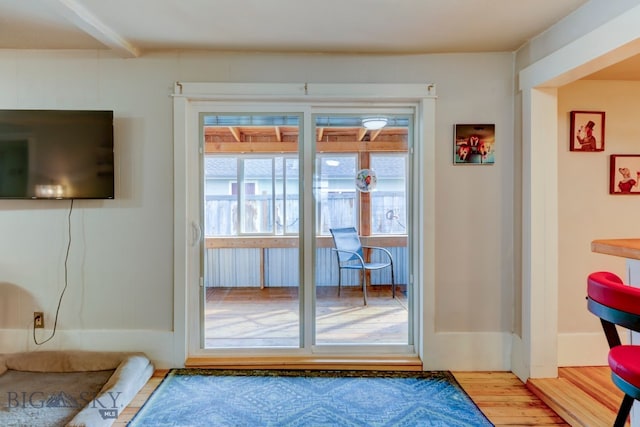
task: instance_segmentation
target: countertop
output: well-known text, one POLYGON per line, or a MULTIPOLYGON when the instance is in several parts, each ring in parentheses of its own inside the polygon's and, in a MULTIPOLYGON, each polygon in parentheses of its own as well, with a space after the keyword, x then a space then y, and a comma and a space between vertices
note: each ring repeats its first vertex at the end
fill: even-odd
POLYGON ((600 253, 622 257, 630 259, 635 259, 640 260, 640 238, 630 238, 628 239, 605 239, 592 241, 591 246, 592 252, 600 253))

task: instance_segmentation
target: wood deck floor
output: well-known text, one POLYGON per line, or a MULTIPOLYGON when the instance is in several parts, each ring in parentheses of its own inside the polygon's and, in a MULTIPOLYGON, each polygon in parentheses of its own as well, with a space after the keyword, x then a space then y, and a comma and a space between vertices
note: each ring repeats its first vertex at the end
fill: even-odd
MULTIPOLYGON (((609 374, 609 367, 589 367, 585 368, 560 368, 560 378, 530 381, 536 383, 536 392, 532 391, 531 384, 525 385, 514 374, 507 372, 453 372, 454 376, 480 409, 495 426, 527 426, 552 427, 567 426, 606 427, 612 425, 621 397, 620 393, 611 383, 606 381, 609 374), (549 405, 544 401, 552 402, 548 399, 557 399, 549 405)), ((128 406, 121 413, 113 426, 125 426, 136 414, 162 380, 167 370, 158 370, 128 406)))
MULTIPOLYGON (((298 347, 300 342, 300 330, 298 288, 293 287, 278 288, 208 288, 205 309, 205 348, 254 347, 298 347)), ((339 297, 337 287, 323 287, 318 289, 316 300, 316 344, 408 344, 408 318, 407 299, 404 286, 396 286, 396 298, 392 298, 391 286, 379 285, 368 288, 368 305, 364 306, 362 290, 356 287, 343 287, 339 297)))

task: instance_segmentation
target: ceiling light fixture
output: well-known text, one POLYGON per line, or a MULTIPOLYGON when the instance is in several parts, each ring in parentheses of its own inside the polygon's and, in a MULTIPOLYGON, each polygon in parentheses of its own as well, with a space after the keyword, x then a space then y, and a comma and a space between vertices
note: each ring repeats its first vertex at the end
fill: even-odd
POLYGON ((366 129, 373 130, 377 130, 382 128, 386 126, 388 122, 387 118, 383 117, 368 117, 370 118, 366 118, 362 119, 362 124, 366 129))

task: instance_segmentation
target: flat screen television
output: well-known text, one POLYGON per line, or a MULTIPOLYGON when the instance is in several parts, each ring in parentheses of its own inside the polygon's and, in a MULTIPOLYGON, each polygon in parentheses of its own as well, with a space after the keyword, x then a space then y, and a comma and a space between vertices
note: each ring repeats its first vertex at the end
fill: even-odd
POLYGON ((0 110, 0 199, 114 199, 114 160, 113 111, 77 110, 0 110))

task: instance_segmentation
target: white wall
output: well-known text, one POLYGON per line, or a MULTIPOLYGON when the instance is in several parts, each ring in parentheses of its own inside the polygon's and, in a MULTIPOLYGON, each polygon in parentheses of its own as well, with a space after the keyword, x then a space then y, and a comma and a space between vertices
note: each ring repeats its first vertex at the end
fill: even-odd
POLYGON ((638 217, 640 210, 640 196, 609 195, 609 162, 611 154, 640 154, 640 146, 638 142, 637 117, 640 110, 634 100, 640 96, 640 82, 618 81, 597 81, 581 80, 558 89, 558 168, 559 224, 559 288, 558 301, 559 365, 606 365, 607 345, 598 319, 586 310, 586 278, 589 273, 602 270, 612 271, 624 279, 626 275, 625 259, 590 252, 590 242, 595 239, 636 237, 640 232, 638 217), (569 152, 570 114, 571 110, 582 111, 605 111, 605 152, 569 152), (582 355, 569 351, 579 344, 592 350, 582 355))
MULTIPOLYGON (((58 336, 42 347, 144 350, 161 366, 180 366, 183 360, 173 354, 173 184, 172 167, 173 145, 171 90, 175 81, 315 83, 437 83, 436 216, 436 327, 438 332, 449 333, 462 344, 467 335, 509 337, 513 322, 513 96, 512 55, 508 53, 399 56, 354 56, 209 53, 155 53, 135 59, 119 59, 101 51, 0 51, 0 108, 114 109, 117 162, 115 201, 76 201, 72 218, 73 239, 69 261, 69 282, 60 313, 58 336), (452 166, 453 127, 454 123, 496 123, 496 164, 492 166, 452 166)), ((32 313, 36 308, 45 312, 45 321, 50 326, 62 287, 68 201, 5 201, 0 201, 0 320, 0 352, 36 349, 30 338, 32 313)), ((486 368, 495 368, 495 355, 509 354, 508 339, 501 348, 474 349, 457 356, 479 370, 477 352, 488 352, 486 368)))

